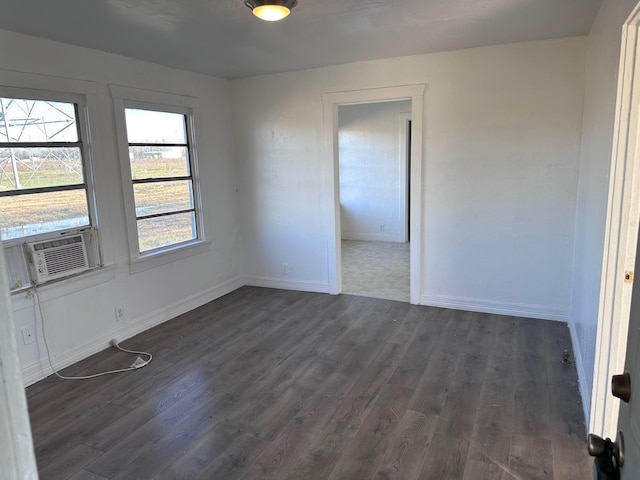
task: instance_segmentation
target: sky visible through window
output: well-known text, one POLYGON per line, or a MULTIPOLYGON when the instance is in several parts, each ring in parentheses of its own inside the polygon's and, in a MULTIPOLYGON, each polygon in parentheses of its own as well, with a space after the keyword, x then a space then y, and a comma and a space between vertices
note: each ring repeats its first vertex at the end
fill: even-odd
POLYGON ((78 142, 74 104, 69 103, 16 99, 0 98, 0 142, 78 142))
POLYGON ((125 111, 126 115, 127 133, 129 143, 155 143, 186 144, 186 136, 184 115, 167 112, 162 112, 149 110, 133 109, 127 108, 125 111))

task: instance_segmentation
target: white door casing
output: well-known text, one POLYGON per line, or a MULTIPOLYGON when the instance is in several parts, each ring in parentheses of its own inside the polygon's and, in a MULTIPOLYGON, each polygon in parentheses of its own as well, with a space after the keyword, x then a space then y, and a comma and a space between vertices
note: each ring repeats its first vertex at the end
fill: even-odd
POLYGON ((342 293, 341 270, 341 250, 340 246, 341 236, 339 186, 338 146, 338 106, 404 100, 411 100, 412 135, 411 140, 412 163, 409 175, 411 179, 410 217, 410 300, 412 304, 419 304, 421 291, 422 267, 422 224, 421 220, 424 117, 424 97, 426 84, 373 88, 369 89, 329 93, 322 94, 324 130, 324 155, 323 159, 324 177, 328 183, 325 187, 326 211, 326 220, 328 236, 327 243, 329 293, 334 294, 342 293))
POLYGON ((621 478, 627 480, 636 479, 640 468, 640 397, 640 374, 640 285, 633 278, 635 272, 640 273, 640 254, 638 238, 638 225, 640 217, 640 129, 640 62, 637 58, 640 54, 640 2, 623 26, 614 130, 600 297, 599 304, 596 352, 589 430, 594 433, 614 439, 624 438, 624 464, 621 470, 621 478), (631 399, 628 405, 611 395, 611 376, 622 373, 626 369, 631 375, 631 399))
POLYGON ((640 98, 640 70, 636 71, 640 64, 636 59, 640 51, 638 28, 640 24, 640 3, 634 10, 623 27, 611 164, 609 192, 604 243, 603 262, 599 305, 591 408, 590 412, 589 431, 604 436, 615 438, 617 431, 619 401, 610 394, 611 376, 624 370, 631 301, 632 283, 625 283, 625 271, 634 271, 638 238, 638 220, 640 216, 640 159, 638 153, 639 112, 640 98))

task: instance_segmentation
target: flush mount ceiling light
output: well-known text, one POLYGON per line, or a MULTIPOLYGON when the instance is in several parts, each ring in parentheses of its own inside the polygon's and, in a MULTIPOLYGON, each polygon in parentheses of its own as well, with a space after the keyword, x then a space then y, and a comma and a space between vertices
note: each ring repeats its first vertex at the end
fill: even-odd
POLYGON ((263 20, 270 21, 278 21, 288 16, 292 8, 296 6, 298 2, 297 0, 245 0, 245 5, 251 9, 254 15, 263 20))

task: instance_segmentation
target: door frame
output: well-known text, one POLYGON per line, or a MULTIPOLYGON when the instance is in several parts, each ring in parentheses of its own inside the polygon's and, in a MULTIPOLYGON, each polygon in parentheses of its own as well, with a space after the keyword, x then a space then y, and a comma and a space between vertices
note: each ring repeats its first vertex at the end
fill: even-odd
POLYGON ((625 281, 625 273, 634 271, 638 238, 638 222, 640 218, 640 137, 639 109, 640 101, 640 2, 634 9, 622 28, 622 35, 612 150, 609 191, 605 232, 595 352, 594 373, 589 428, 591 432, 616 438, 619 409, 619 401, 610 394, 610 376, 624 372, 633 282, 625 281))
POLYGON ((37 479, 38 475, 24 385, 16 340, 16 334, 12 314, 12 309, 6 272, 6 267, 2 244, 0 241, 0 382, 3 386, 0 390, 0 462, 9 479, 37 479))
POLYGON ((410 240, 409 229, 410 221, 409 214, 410 210, 409 201, 410 186, 409 169, 410 146, 408 143, 411 118, 411 112, 403 112, 398 115, 399 141, 399 151, 398 155, 399 161, 399 203, 398 207, 399 215, 403 223, 402 238, 405 243, 410 240))
POLYGON ((324 147, 323 164, 326 173, 324 177, 327 181, 325 192, 327 209, 326 214, 328 254, 328 271, 329 293, 334 294, 342 293, 340 201, 338 153, 338 106, 406 100, 411 100, 411 114, 413 132, 411 142, 412 162, 410 175, 412 187, 410 202, 411 217, 410 246, 410 300, 412 304, 419 304, 420 299, 422 272, 422 225, 421 218, 423 143, 424 127, 424 98, 426 85, 418 84, 326 93, 322 94, 324 131, 324 147))

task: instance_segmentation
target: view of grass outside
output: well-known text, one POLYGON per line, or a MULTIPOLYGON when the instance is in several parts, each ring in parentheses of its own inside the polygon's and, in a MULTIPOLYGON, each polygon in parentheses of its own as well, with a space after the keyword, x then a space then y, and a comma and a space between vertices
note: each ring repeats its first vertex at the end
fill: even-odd
MULTIPOLYGON (((0 235, 5 240, 61 229, 83 226, 89 225, 87 202, 84 187, 73 190, 0 197, 0 235)), ((56 186, 62 186, 83 184, 82 164, 78 148, 0 148, 0 165, 11 165, 11 168, 3 168, 0 172, 0 191, 7 191, 56 186)))
MULTIPOLYGON (((134 184, 134 196, 137 216, 148 215, 189 209, 193 208, 192 188, 191 181, 185 180, 134 184)), ((194 213, 182 213, 173 215, 137 220, 139 249, 143 252, 170 245, 192 240, 197 237, 195 217, 194 213)), ((185 154, 180 158, 150 158, 155 156, 152 151, 143 151, 143 147, 130 147, 130 161, 133 179, 163 178, 184 176, 188 174, 188 162, 186 157, 186 149, 176 149, 185 154)), ((173 148, 163 152, 165 156, 169 152, 173 153, 173 148)))
POLYGON ((142 220, 138 220, 138 225, 139 247, 141 252, 192 240, 196 238, 195 221, 195 216, 192 212, 179 214, 142 220))
MULTIPOLYGON (((0 230, 3 239, 7 240, 49 231, 89 225, 87 202, 84 189, 77 190, 12 196, 0 198, 0 230)), ((182 216, 161 217, 139 222, 140 238, 145 240, 139 247, 143 251, 190 240, 195 237, 194 222, 189 213, 182 216)), ((36 172, 28 160, 23 158, 18 165, 18 174, 22 188, 32 188, 55 185, 70 185, 84 182, 77 168, 69 168, 69 162, 52 161, 42 162, 36 172)), ((136 205, 140 209, 148 208, 154 211, 163 211, 190 208, 191 202, 190 194, 185 188, 184 182, 160 182, 146 185, 136 193, 136 205)), ((184 174, 185 158, 162 159, 162 165, 152 158, 134 159, 131 163, 135 178, 166 177, 184 174)), ((11 171, 0 173, 0 190, 15 190, 15 181, 11 171)), ((8 149, 0 149, 0 162, 9 156, 8 149)))
POLYGON ((8 240, 53 231, 85 226, 89 224, 85 191, 80 189, 71 191, 24 195, 0 198, 0 235, 3 240, 8 240))

